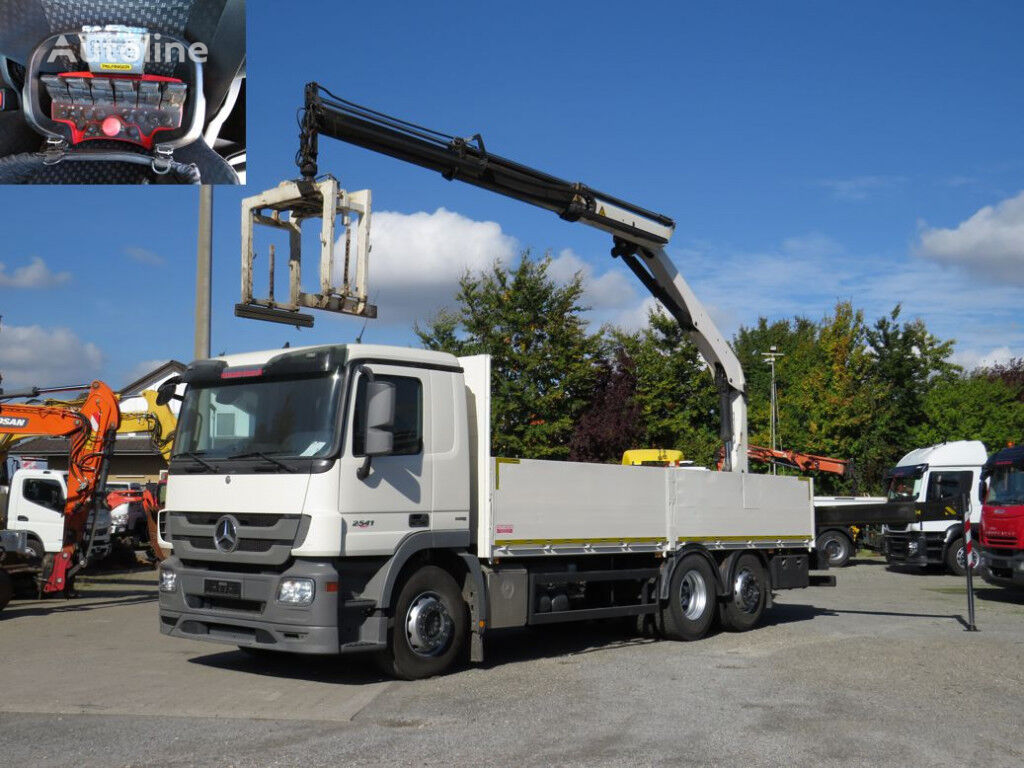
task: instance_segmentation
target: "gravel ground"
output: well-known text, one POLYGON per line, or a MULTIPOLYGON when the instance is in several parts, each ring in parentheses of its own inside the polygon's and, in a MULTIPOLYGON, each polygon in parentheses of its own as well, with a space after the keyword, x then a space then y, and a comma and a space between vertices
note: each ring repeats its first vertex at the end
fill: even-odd
POLYGON ((963 580, 934 573, 888 571, 880 561, 864 557, 838 573, 839 587, 782 592, 763 626, 744 634, 721 633, 691 645, 632 637, 620 624, 588 624, 504 632, 488 638, 487 663, 436 679, 410 683, 381 679, 364 658, 253 660, 232 648, 165 638, 157 633, 152 573, 95 577, 79 585, 86 596, 76 602, 16 602, 0 615, 0 643, 7 656, 0 708, 0 764, 49 766, 220 765, 226 766, 357 765, 668 765, 722 763, 754 766, 815 765, 979 764, 1010 767, 1024 764, 1021 699, 1024 681, 1024 595, 979 585, 976 633, 966 633, 963 580))

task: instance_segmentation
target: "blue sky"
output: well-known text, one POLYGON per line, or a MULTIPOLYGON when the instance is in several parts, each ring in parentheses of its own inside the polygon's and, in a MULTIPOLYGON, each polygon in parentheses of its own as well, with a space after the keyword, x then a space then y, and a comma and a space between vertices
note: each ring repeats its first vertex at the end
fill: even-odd
MULTIPOLYGON (((239 292, 239 199, 295 176, 296 110, 306 81, 316 79, 350 99, 455 135, 482 133, 490 150, 673 216, 678 226, 669 251, 727 335, 758 317, 824 316, 837 300, 851 300, 872 319, 902 301, 906 317, 922 316, 937 335, 958 339, 957 358, 966 364, 1024 355, 1020 306, 1024 281, 1024 161, 1021 150, 1024 6, 1017 3, 703 3, 516 3, 484 11, 479 4, 365 4, 357 9, 334 2, 303 2, 301 13, 282 13, 260 0, 249 3, 249 187, 216 189, 213 352, 353 339, 363 322, 322 314, 311 332, 235 318, 232 311, 239 292)), ((7 387, 103 376, 117 386, 153 360, 192 358, 196 190, 181 188, 0 188, 5 225, 0 245, 0 367, 7 387)), ((352 147, 324 139, 319 166, 351 189, 372 188, 375 214, 370 290, 382 316, 365 333, 365 341, 412 344, 411 322, 430 314, 450 296, 458 273, 525 248, 552 252, 559 277, 583 269, 595 322, 641 323, 649 302, 625 269, 608 257, 608 237, 549 214, 352 147)))

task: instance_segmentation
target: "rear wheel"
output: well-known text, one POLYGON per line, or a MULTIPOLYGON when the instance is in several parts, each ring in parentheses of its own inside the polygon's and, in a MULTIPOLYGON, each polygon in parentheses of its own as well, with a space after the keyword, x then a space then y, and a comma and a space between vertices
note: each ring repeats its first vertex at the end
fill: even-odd
POLYGON ((716 578, 711 564, 700 554, 690 554, 683 557, 674 570, 670 585, 668 602, 662 611, 665 635, 672 639, 688 641, 697 640, 705 636, 711 628, 717 608, 716 597, 716 578))
POLYGON ((945 565, 947 570, 954 575, 963 577, 966 573, 966 546, 963 537, 958 537, 947 546, 945 557, 945 565))
POLYGON ((384 661, 385 671, 408 680, 431 677, 446 671, 458 660, 465 645, 468 628, 467 608, 455 579, 447 571, 435 566, 424 566, 412 574, 402 587, 394 604, 394 624, 390 632, 389 647, 384 661))
POLYGON ((825 553, 830 568, 837 568, 845 566, 852 555, 852 541, 846 534, 833 530, 824 532, 817 537, 816 546, 825 553))
POLYGON ((731 581, 731 596, 720 606, 720 615, 723 627, 732 631, 746 631, 755 626, 762 617, 767 603, 768 587, 766 572, 759 558, 751 554, 744 554, 739 557, 736 563, 731 581))

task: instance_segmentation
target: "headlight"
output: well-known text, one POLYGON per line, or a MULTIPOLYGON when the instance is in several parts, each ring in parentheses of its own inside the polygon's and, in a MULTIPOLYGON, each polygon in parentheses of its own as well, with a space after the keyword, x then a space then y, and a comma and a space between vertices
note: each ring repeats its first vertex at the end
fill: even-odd
POLYGON ((308 605, 312 603, 315 592, 315 584, 312 579, 300 578, 283 579, 280 583, 277 599, 279 602, 297 605, 308 605))
POLYGON ((177 585, 177 573, 168 569, 161 569, 160 574, 160 582, 159 589, 163 592, 175 592, 177 585))
POLYGON ((909 555, 916 555, 918 551, 919 547, 918 541, 914 540, 909 540, 907 546, 907 550, 909 555))

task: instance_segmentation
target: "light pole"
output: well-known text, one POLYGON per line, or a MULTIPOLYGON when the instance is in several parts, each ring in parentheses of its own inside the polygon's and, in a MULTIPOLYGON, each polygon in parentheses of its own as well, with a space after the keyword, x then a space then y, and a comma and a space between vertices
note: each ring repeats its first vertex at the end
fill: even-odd
POLYGON ((194 356, 198 359, 208 358, 210 354, 210 327, 212 264, 212 225, 213 187, 205 184, 200 187, 199 205, 196 286, 195 328, 194 356))
MULTIPOLYGON (((776 451, 777 445, 778 417, 777 395, 776 386, 776 360, 785 354, 778 352, 777 346, 771 345, 767 353, 762 353, 765 362, 770 366, 771 370, 770 405, 770 419, 771 449, 776 451)), ((771 467, 773 476, 776 473, 776 466, 773 461, 771 467)))

